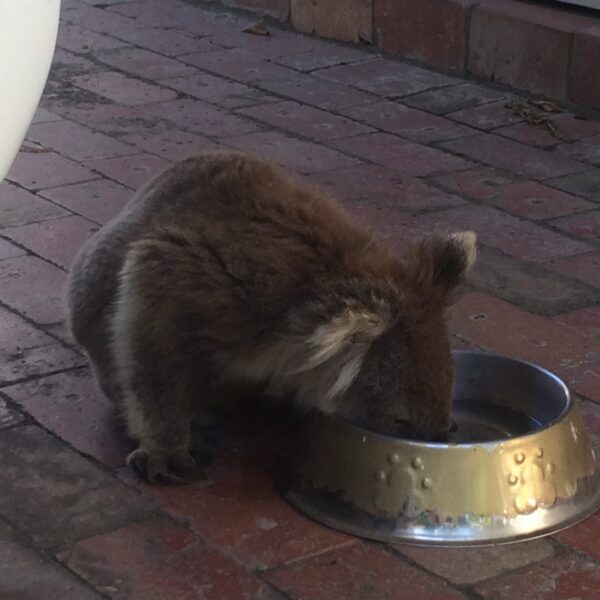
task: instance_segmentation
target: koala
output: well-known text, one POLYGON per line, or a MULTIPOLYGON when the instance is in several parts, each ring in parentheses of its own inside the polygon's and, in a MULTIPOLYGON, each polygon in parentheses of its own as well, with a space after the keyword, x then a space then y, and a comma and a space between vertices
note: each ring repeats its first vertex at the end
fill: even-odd
POLYGON ((190 452, 190 424, 219 402, 224 389, 247 384, 261 386, 268 395, 303 411, 315 410, 377 428, 388 422, 408 424, 415 435, 428 438, 450 430, 453 365, 444 313, 476 258, 476 236, 470 232, 428 236, 404 254, 354 219, 330 195, 308 182, 269 163, 240 153, 205 153, 179 162, 141 188, 113 221, 104 226, 82 248, 71 269, 68 282, 68 316, 71 333, 87 354, 102 390, 121 410, 130 435, 139 445, 126 460, 150 482, 184 482, 198 470, 190 452))

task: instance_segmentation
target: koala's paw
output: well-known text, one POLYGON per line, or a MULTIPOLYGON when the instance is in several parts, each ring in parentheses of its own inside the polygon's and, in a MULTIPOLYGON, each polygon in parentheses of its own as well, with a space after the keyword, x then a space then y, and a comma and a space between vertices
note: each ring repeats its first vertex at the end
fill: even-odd
POLYGON ((174 454, 159 452, 151 452, 143 448, 138 448, 129 454, 127 458, 127 464, 133 467, 144 479, 150 483, 158 483, 181 484, 188 483, 198 480, 205 479, 205 475, 198 467, 193 457, 188 453, 180 453, 174 454))

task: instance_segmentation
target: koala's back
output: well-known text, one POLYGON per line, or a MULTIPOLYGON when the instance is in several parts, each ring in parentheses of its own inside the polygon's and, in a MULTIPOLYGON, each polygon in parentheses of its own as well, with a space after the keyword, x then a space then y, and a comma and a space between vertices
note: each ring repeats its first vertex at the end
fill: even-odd
POLYGON ((312 297, 329 293, 332 281, 384 278, 396 260, 390 251, 378 244, 366 230, 352 222, 341 208, 318 189, 262 161, 233 153, 201 155, 175 165, 138 192, 118 217, 95 235, 82 250, 73 267, 69 287, 69 308, 72 330, 77 340, 85 346, 87 337, 96 336, 106 327, 106 319, 119 287, 119 275, 127 260, 134 260, 135 288, 144 290, 137 302, 148 326, 161 336, 177 322, 184 328, 202 328, 205 339, 213 340, 215 347, 242 344, 273 328, 292 305, 307 301, 312 297))

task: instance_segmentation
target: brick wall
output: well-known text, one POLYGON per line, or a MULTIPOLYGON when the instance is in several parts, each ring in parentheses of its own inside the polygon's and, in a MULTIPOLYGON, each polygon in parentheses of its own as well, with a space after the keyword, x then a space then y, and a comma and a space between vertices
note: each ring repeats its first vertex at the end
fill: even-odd
POLYGON ((347 42, 372 44, 393 55, 419 60, 431 65, 469 74, 519 89, 594 108, 600 109, 600 71, 597 66, 600 55, 600 13, 551 4, 531 2, 524 0, 220 0, 225 5, 267 15, 288 23, 298 31, 347 42))

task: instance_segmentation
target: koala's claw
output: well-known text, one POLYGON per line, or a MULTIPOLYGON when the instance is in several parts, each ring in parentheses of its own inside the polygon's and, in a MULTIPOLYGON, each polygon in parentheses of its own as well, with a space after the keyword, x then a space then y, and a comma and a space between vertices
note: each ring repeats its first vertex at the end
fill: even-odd
POLYGON ((133 467, 144 479, 150 483, 166 483, 179 485, 192 482, 192 481, 205 478, 204 474, 198 468, 195 460, 189 453, 183 454, 174 454, 152 453, 142 448, 138 448, 129 454, 127 458, 127 464, 133 467))

